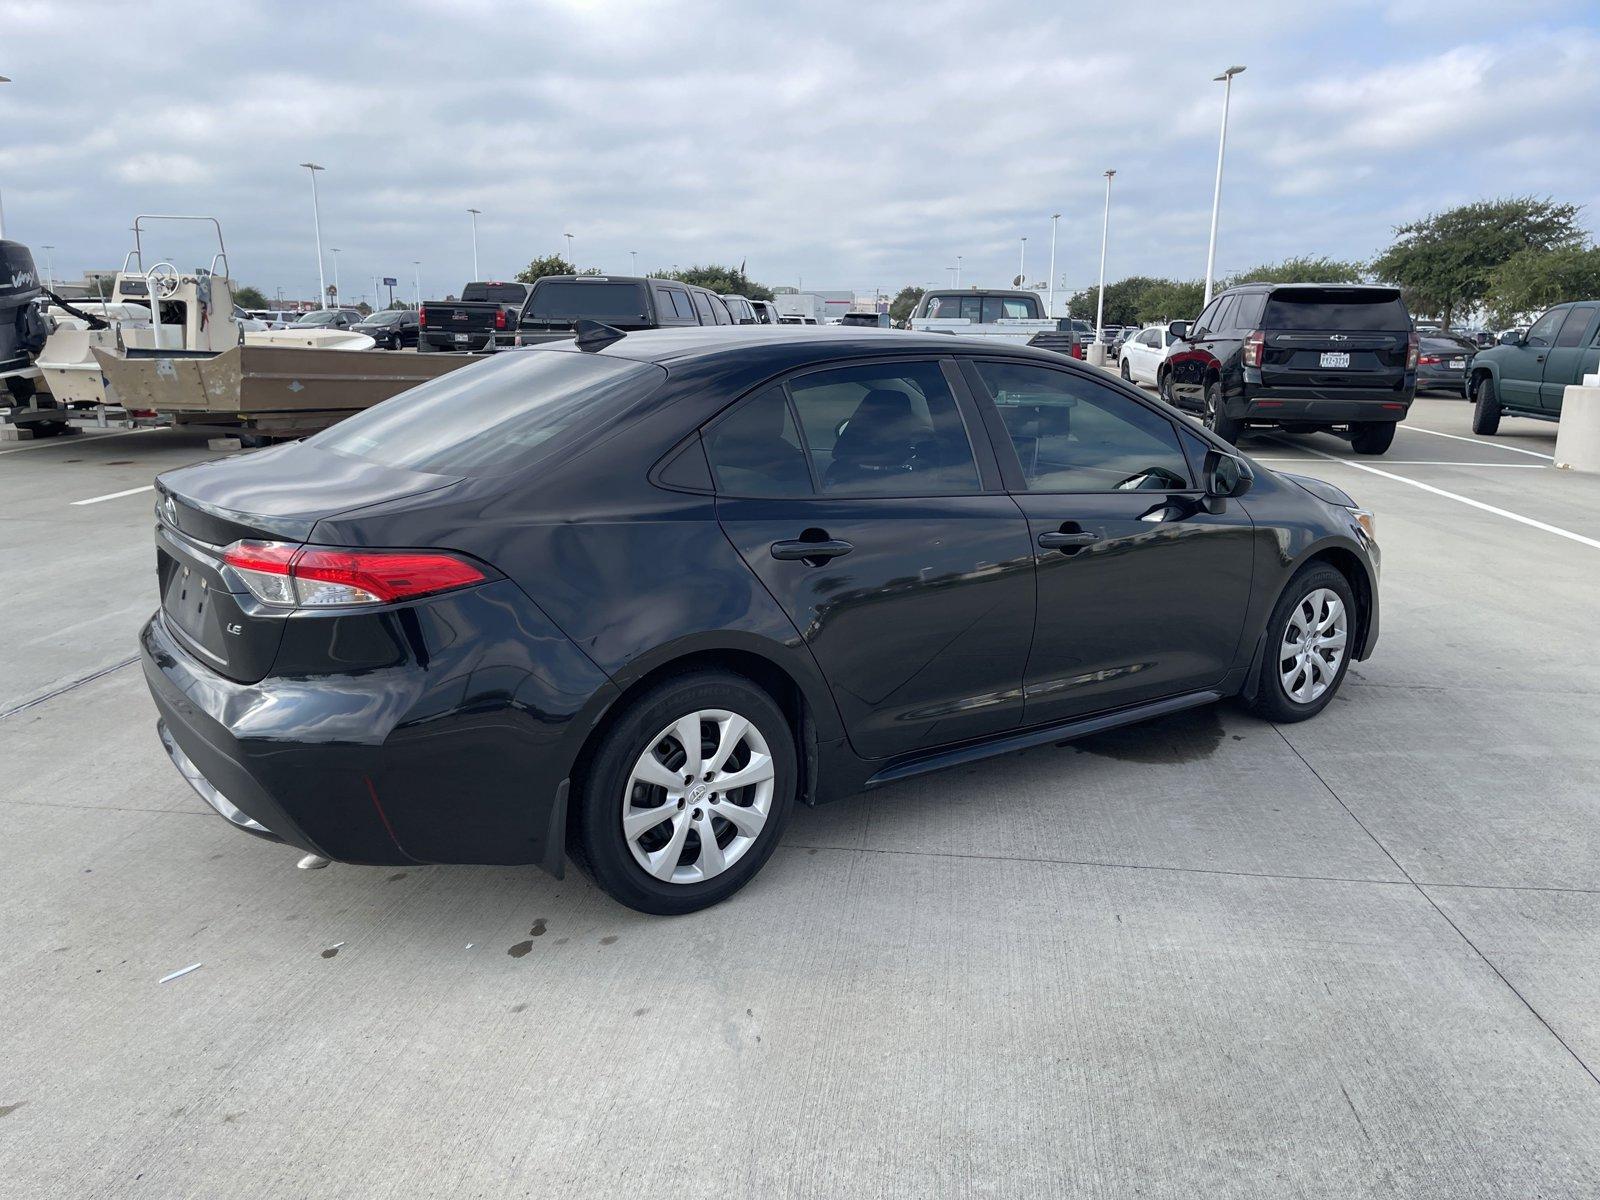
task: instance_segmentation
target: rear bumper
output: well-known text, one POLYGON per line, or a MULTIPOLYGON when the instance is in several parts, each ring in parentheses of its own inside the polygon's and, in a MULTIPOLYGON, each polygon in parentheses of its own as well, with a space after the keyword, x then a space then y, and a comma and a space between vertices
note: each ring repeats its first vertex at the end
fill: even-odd
MULTIPOLYGON (((539 864, 558 876, 563 868, 566 780, 589 726, 581 718, 615 692, 606 677, 507 580, 428 601, 411 609, 410 636, 425 653, 345 675, 271 676, 251 685, 226 679, 195 658, 176 640, 159 612, 141 630, 142 667, 159 715, 158 733, 175 767, 206 804, 237 829, 340 861, 378 865, 425 863, 539 864)), ((314 630, 287 633, 280 661, 291 658, 290 643, 315 636, 314 630)))
POLYGON ((458 334, 447 331, 425 331, 419 335, 419 348, 423 350, 444 351, 481 352, 497 345, 503 348, 512 345, 511 334, 479 331, 466 331, 464 341, 457 341, 458 334))
POLYGON ((1361 388, 1312 390, 1308 388, 1251 386, 1248 382, 1242 394, 1227 400, 1228 415, 1253 421, 1270 422, 1302 422, 1320 424, 1338 424, 1403 420, 1414 399, 1414 388, 1399 392, 1391 388, 1371 389, 1361 388))

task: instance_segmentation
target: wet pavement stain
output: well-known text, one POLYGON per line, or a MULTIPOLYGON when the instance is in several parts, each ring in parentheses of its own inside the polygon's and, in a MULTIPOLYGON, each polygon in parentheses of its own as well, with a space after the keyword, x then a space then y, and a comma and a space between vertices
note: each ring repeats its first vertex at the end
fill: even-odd
POLYGON ((615 943, 618 939, 617 935, 608 935, 599 939, 601 945, 610 945, 615 943))
POLYGON ((26 1104, 26 1101, 21 1101, 8 1105, 0 1105, 0 1118, 8 1116, 26 1104))
POLYGON ((510 1012, 515 1013, 520 1013, 526 1010, 528 1006, 526 1003, 519 1003, 511 1007, 510 1012))
POLYGON ((532 949, 532 940, 525 940, 511 946, 507 951, 508 955, 514 958, 520 958, 526 956, 532 949))
POLYGON ((542 917, 536 919, 530 931, 530 937, 536 937, 543 936, 547 930, 547 919, 542 917))
POLYGON ((563 937, 556 940, 554 944, 558 946, 567 944, 570 938, 563 937))
POLYGON ((1219 747, 1225 735, 1219 714, 1214 706, 1121 728, 1059 744, 1072 747, 1081 752, 1128 762, 1147 763, 1189 763, 1210 757, 1219 747))
POLYGON ((331 959, 337 956, 339 950, 338 946, 322 950, 321 955, 322 959, 331 959))
POLYGON ((634 1010, 633 1015, 636 1017, 641 1017, 646 1015, 650 1011, 648 1007, 641 1007, 634 1010))

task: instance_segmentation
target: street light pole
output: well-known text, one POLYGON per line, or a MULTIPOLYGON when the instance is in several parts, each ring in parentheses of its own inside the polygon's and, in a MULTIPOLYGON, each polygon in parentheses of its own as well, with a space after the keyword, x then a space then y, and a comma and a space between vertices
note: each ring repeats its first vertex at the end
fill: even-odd
POLYGON ((470 208, 466 211, 471 215, 472 229, 473 264, 473 280, 481 280, 479 264, 477 218, 482 212, 475 208, 470 208))
POLYGON ((1103 327, 1105 272, 1109 222, 1109 209, 1111 194, 1111 183, 1116 173, 1115 169, 1104 171, 1106 182, 1106 194, 1103 221, 1096 327, 1096 343, 1103 358, 1105 345, 1101 341, 1101 331, 1103 327))
POLYGON ((1027 237, 1024 236, 1020 238, 1021 244, 1021 248, 1019 258, 1019 280, 1017 286, 1022 287, 1026 286, 1025 258, 1027 237))
MULTIPOLYGON (((4 221, 3 202, 0 202, 0 239, 4 238, 4 221)), ((10 77, 0 76, 0 84, 12 82, 10 77)))
POLYGON ((313 197, 314 228, 318 269, 319 291, 319 309, 326 309, 326 287, 320 231, 320 210, 316 175, 325 168, 310 161, 299 164, 310 171, 313 197))
POLYGON ((1052 215, 1050 260, 1049 273, 1047 279, 1048 294, 1047 305, 1047 316, 1054 318, 1053 301, 1055 286, 1056 252, 1056 239, 1058 222, 1061 214, 1057 213, 1052 215))
POLYGON ((1212 298, 1215 251, 1230 101, 1232 78, 1247 68, 1236 65, 1228 68, 1212 81, 1223 81, 1225 86, 1224 101, 1218 152, 1206 267, 1203 308, 1212 298))
POLYGON ((43 244, 41 248, 46 252, 46 264, 47 286, 53 290, 54 285, 52 252, 55 246, 48 244, 43 244))
POLYGON ((340 248, 329 248, 333 258, 334 274, 335 280, 333 292, 336 303, 341 303, 342 292, 340 284, 339 265, 339 260, 340 248))
POLYGON ((963 258, 961 255, 957 255, 957 264, 955 268, 955 287, 959 289, 961 282, 961 274, 963 258))
POLYGON ((630 250, 631 266, 631 273, 637 277, 637 250, 630 250))
POLYGON ((420 312, 421 306, 420 269, 420 260, 413 260, 414 270, 415 297, 416 307, 420 312))
POLYGON ((563 235, 567 242, 567 260, 576 273, 577 267, 573 254, 573 240, 574 236, 570 232, 563 235))

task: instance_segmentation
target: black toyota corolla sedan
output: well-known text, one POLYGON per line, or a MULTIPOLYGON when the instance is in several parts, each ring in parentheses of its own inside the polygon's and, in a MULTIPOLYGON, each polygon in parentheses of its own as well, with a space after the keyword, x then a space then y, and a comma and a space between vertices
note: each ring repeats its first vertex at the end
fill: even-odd
POLYGON ((1254 464, 1177 412, 1106 374, 1049 352, 890 331, 718 328, 622 333, 587 323, 576 340, 503 353, 419 387, 298 443, 175 470, 157 481, 159 608, 140 636, 162 740, 178 769, 217 812, 243 830, 348 863, 536 863, 559 875, 568 854, 618 901, 648 913, 685 913, 720 901, 748 882, 772 853, 790 811, 921 773, 1236 697, 1275 722, 1315 716, 1376 641, 1378 557, 1370 516, 1338 488, 1254 464))

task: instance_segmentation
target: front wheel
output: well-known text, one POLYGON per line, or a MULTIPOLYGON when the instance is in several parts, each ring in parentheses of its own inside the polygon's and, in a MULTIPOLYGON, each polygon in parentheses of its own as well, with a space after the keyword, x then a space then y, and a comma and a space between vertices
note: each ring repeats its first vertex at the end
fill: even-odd
POLYGON ((1220 382, 1214 381, 1207 385, 1205 392, 1205 425, 1220 438, 1230 443, 1236 442, 1244 430, 1244 420, 1227 416, 1223 410, 1220 382))
POLYGON ((1128 361, 1125 357, 1121 359, 1119 371, 1122 379, 1127 382, 1132 383, 1132 378, 1128 361))
POLYGON ((574 859, 611 897, 638 911, 658 915, 685 914, 717 904, 748 883, 773 853, 794 800, 798 774, 793 732, 781 709, 764 690, 746 678, 726 672, 697 672, 665 682, 632 702, 611 727, 579 781, 569 844, 574 859))
POLYGON ((1474 393, 1475 403, 1472 419, 1472 429, 1474 433, 1483 436, 1492 436, 1497 433, 1502 414, 1502 408, 1496 394, 1492 378, 1485 374, 1479 381, 1474 393))
POLYGON ((1353 592, 1344 574, 1323 561, 1306 566, 1291 579, 1270 616, 1255 697, 1246 703, 1250 710, 1269 721, 1284 723, 1303 721, 1317 714, 1330 703, 1345 676, 1354 644, 1356 607, 1353 592))
POLYGON ((1162 368, 1157 375, 1157 391, 1160 399, 1170 405, 1176 405, 1176 400, 1172 389, 1170 372, 1162 368))
POLYGON ((1391 447, 1395 434, 1397 422, 1364 422, 1351 425, 1351 447, 1358 455, 1381 455, 1391 447))

